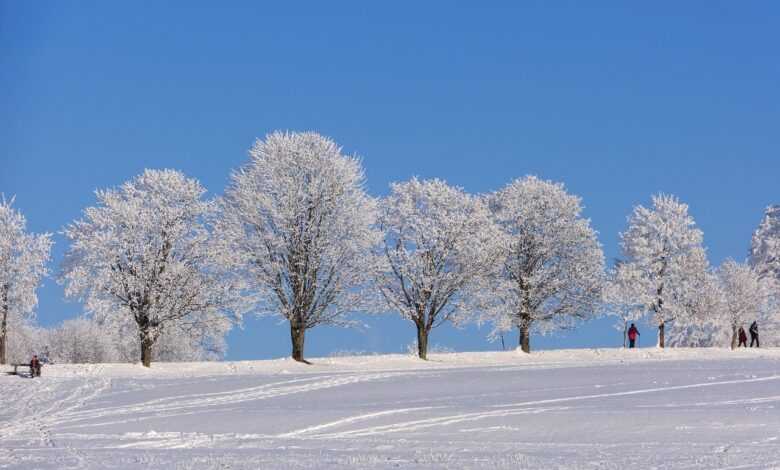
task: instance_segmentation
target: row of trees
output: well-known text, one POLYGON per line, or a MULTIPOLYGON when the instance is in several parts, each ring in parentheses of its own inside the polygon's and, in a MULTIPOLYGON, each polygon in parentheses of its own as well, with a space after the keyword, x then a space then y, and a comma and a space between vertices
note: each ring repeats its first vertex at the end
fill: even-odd
MULTIPOLYGON (((767 262, 776 262, 780 237, 780 224, 762 234, 760 230, 755 233, 749 262, 739 263, 730 258, 713 270, 709 265, 703 243, 703 234, 696 226, 685 205, 672 196, 661 195, 653 197, 653 208, 638 206, 630 217, 628 230, 621 234, 623 258, 618 260, 609 272, 603 295, 608 310, 620 317, 619 327, 624 330, 624 342, 628 324, 649 314, 658 328, 658 345, 663 348, 667 342, 667 326, 673 326, 672 345, 709 346, 730 342, 732 349, 737 346, 739 328, 754 320, 760 320, 767 325, 773 323, 778 312, 778 277, 765 269, 767 262), (766 249, 767 243, 776 247, 766 249)), ((771 207, 763 224, 772 222, 771 207)))
MULTIPOLYGON (((416 326, 418 355, 425 360, 430 332, 447 321, 457 325, 470 321, 491 324, 493 338, 513 328, 519 332, 521 350, 529 352, 531 333, 573 326, 576 321, 606 310, 619 316, 623 325, 649 314, 659 327, 659 347, 667 345, 667 327, 674 326, 674 344, 714 344, 726 324, 732 333, 748 318, 770 315, 778 270, 779 231, 770 219, 754 238, 754 260, 759 269, 729 260, 716 270, 709 268, 702 235, 684 205, 672 196, 654 196, 652 208, 636 207, 622 236, 622 258, 607 272, 596 232, 582 215, 581 198, 567 193, 563 185, 528 176, 514 181, 498 192, 475 196, 437 179, 393 183, 388 196, 380 199, 367 195, 361 160, 344 154, 332 140, 314 133, 273 133, 254 143, 248 164, 233 172, 224 196, 206 200, 204 187, 176 170, 148 170, 120 187, 96 192, 97 203, 63 230, 70 243, 59 279, 69 297, 82 301, 91 321, 115 344, 125 344, 132 337, 145 367, 155 358, 183 356, 164 352, 173 349, 218 353, 228 330, 248 313, 281 315, 289 323, 293 358, 303 362, 306 331, 319 325, 350 325, 355 312, 397 312, 416 326)), ((28 235, 22 218, 6 200, 0 207, 0 289, 3 324, 0 333, 0 354, 4 353, 8 319, 30 317, 36 303, 35 288, 45 274, 51 245, 50 235, 28 235)), ((90 335, 89 324, 72 324, 72 334, 90 335)), ((121 357, 127 349, 114 347, 106 356, 121 357)))

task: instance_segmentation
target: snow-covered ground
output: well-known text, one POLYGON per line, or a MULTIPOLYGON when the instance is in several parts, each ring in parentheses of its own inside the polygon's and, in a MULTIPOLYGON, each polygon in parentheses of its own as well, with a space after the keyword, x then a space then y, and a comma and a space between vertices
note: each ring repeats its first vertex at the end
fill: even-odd
POLYGON ((294 468, 480 468, 599 469, 652 468, 719 469, 780 468, 780 350, 602 350, 540 351, 529 356, 518 352, 434 354, 428 363, 400 355, 314 359, 312 367, 285 360, 154 365, 149 371, 135 364, 55 365, 44 368, 42 379, 0 376, 0 468, 47 469, 88 468, 255 469, 294 468))

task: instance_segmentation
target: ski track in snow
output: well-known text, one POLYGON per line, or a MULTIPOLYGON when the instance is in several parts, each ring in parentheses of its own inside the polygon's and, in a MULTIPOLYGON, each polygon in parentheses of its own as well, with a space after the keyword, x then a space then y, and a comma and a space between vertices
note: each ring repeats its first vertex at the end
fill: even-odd
POLYGON ((132 375, 132 366, 118 376, 106 371, 117 369, 101 365, 70 366, 67 373, 39 379, 0 378, 0 468, 84 469, 102 468, 110 463, 117 468, 195 468, 622 468, 739 469, 777 468, 780 448, 780 396, 776 393, 780 380, 780 355, 743 361, 724 358, 623 363, 614 360, 554 361, 530 364, 480 364, 476 353, 461 364, 372 368, 375 359, 354 369, 284 371, 284 375, 247 371, 234 364, 224 364, 227 374, 132 375))

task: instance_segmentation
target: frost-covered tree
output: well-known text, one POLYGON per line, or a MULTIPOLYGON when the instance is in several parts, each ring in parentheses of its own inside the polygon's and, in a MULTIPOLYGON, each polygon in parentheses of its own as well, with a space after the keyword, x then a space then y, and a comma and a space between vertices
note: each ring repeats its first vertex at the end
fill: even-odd
POLYGON ((652 197, 653 207, 636 206, 628 221, 628 229, 620 235, 625 262, 640 273, 638 279, 632 285, 638 299, 646 299, 645 311, 651 313, 654 321, 658 326, 658 346, 663 348, 665 344, 665 327, 675 321, 685 322, 693 311, 708 269, 708 263, 703 245, 703 235, 688 212, 688 207, 673 196, 660 194, 652 197))
POLYGON ((49 259, 52 242, 49 234, 31 234, 26 232, 26 221, 23 215, 12 207, 13 201, 0 196, 0 364, 5 364, 7 359, 6 355, 8 332, 15 325, 19 325, 32 316, 38 301, 36 291, 42 279, 47 273, 46 265, 49 259))
POLYGON ((7 333, 6 342, 7 351, 6 356, 8 363, 24 363, 29 361, 32 355, 38 353, 45 354, 48 342, 48 331, 36 325, 32 318, 13 318, 9 323, 10 328, 7 333))
POLYGON ((117 353, 117 345, 113 332, 106 331, 102 326, 90 318, 79 317, 67 320, 60 325, 47 332, 47 353, 48 359, 55 363, 99 363, 114 362, 118 360, 117 353))
POLYGON ((758 273, 762 279, 770 279, 774 282, 780 282, 780 205, 772 205, 767 208, 763 219, 753 235, 750 252, 750 264, 758 273))
MULTIPOLYGON (((720 327, 721 296, 722 292, 716 276, 708 270, 695 269, 685 283, 685 290, 671 289, 671 294, 684 293, 679 299, 678 307, 681 313, 677 315, 675 321, 670 323, 665 332, 665 343, 670 346, 697 347, 709 347, 721 344, 723 331, 720 327)), ((703 250, 699 253, 703 256, 703 250)), ((698 259, 694 256, 693 261, 698 259)))
POLYGON ((371 250, 382 236, 374 226, 376 219, 376 201, 364 191, 365 177, 360 158, 343 155, 339 146, 330 139, 312 132, 292 133, 275 132, 256 142, 250 153, 250 162, 233 173, 224 197, 224 218, 219 225, 220 238, 224 241, 224 259, 244 276, 258 295, 260 312, 283 316, 290 324, 293 359, 304 362, 304 344, 306 331, 319 325, 349 325, 346 315, 370 306, 371 294, 367 291, 375 266, 371 250))
POLYGON ((142 174, 114 189, 96 191, 98 205, 85 209, 83 219, 75 221, 64 230, 71 244, 63 265, 62 281, 66 284, 66 295, 86 301, 86 310, 105 326, 126 322, 129 316, 135 326, 134 335, 140 345, 141 361, 147 367, 151 364, 155 343, 168 330, 190 325, 222 331, 226 316, 239 320, 245 308, 241 294, 242 287, 239 281, 224 270, 208 226, 216 214, 216 202, 203 199, 205 191, 199 182, 173 170, 145 170, 142 174))
POLYGON ((490 289, 488 276, 500 258, 500 233, 491 219, 489 211, 484 201, 438 179, 420 181, 415 177, 409 181, 391 184, 391 194, 383 200, 381 206, 380 225, 384 232, 384 240, 380 248, 386 260, 385 268, 377 275, 376 284, 388 307, 413 323, 417 330, 417 348, 420 359, 427 359, 428 338, 432 329, 448 321, 458 325, 465 321, 473 310, 479 306, 479 301, 490 289))
POLYGON ((497 280, 498 312, 495 324, 498 331, 514 328, 519 329, 519 345, 523 351, 530 352, 530 334, 534 330, 543 332, 572 325, 574 321, 591 315, 600 302, 604 279, 604 256, 595 231, 590 225, 590 221, 583 217, 580 198, 567 193, 563 185, 529 176, 515 181, 490 197, 490 207, 495 221, 505 236, 501 237, 504 254, 501 263, 501 273, 497 280))
POLYGON ((735 349, 738 344, 738 330, 741 326, 747 328, 752 321, 762 318, 766 311, 769 294, 766 288, 766 282, 761 280, 760 275, 757 271, 747 264, 737 262, 732 259, 727 259, 717 270, 717 277, 721 293, 721 305, 720 326, 730 334, 731 349, 735 349))
POLYGON ((641 297, 646 294, 647 289, 636 289, 637 284, 643 281, 640 271, 636 270, 632 264, 617 262, 614 268, 609 271, 603 293, 603 300, 610 315, 616 316, 620 319, 614 326, 623 333, 623 348, 627 346, 629 324, 639 321, 645 315, 645 305, 649 303, 649 299, 641 297))

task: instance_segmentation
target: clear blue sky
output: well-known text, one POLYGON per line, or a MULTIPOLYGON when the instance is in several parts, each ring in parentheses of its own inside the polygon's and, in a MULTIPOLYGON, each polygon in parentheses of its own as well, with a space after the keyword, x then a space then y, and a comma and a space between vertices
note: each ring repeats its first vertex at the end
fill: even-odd
MULTIPOLYGON (((744 258, 765 205, 780 202, 778 183, 780 172, 780 5, 776 2, 522 2, 457 4, 453 2, 29 2, 0 0, 0 192, 17 196, 16 206, 26 214, 31 230, 56 232, 94 202, 93 189, 118 185, 147 168, 177 168, 198 179, 214 194, 222 193, 230 170, 243 163, 254 139, 276 129, 315 130, 334 138, 348 152, 363 155, 371 194, 385 195, 390 181, 437 176, 475 193, 496 189, 516 177, 531 174, 563 182, 583 199, 609 260, 618 255, 618 236, 632 207, 659 191, 676 194, 685 201, 704 232, 711 262, 719 263, 726 257, 744 258)), ((339 349, 399 352, 414 336, 411 325, 395 316, 372 320, 366 332, 317 328, 307 338, 307 356, 317 356, 339 349)), ((244 329, 231 333, 229 359, 279 357, 289 354, 289 333, 276 319, 248 320, 244 329)), ((609 318, 588 323, 575 331, 532 340, 535 348, 611 346, 621 341, 609 318)), ((82 312, 80 304, 63 301, 61 288, 49 278, 40 291, 39 320, 47 326, 82 312)), ((488 330, 471 327, 461 331, 446 327, 433 333, 432 342, 459 350, 496 349, 484 339, 488 330)), ((67 245, 57 234, 53 267, 58 264, 67 245)))

